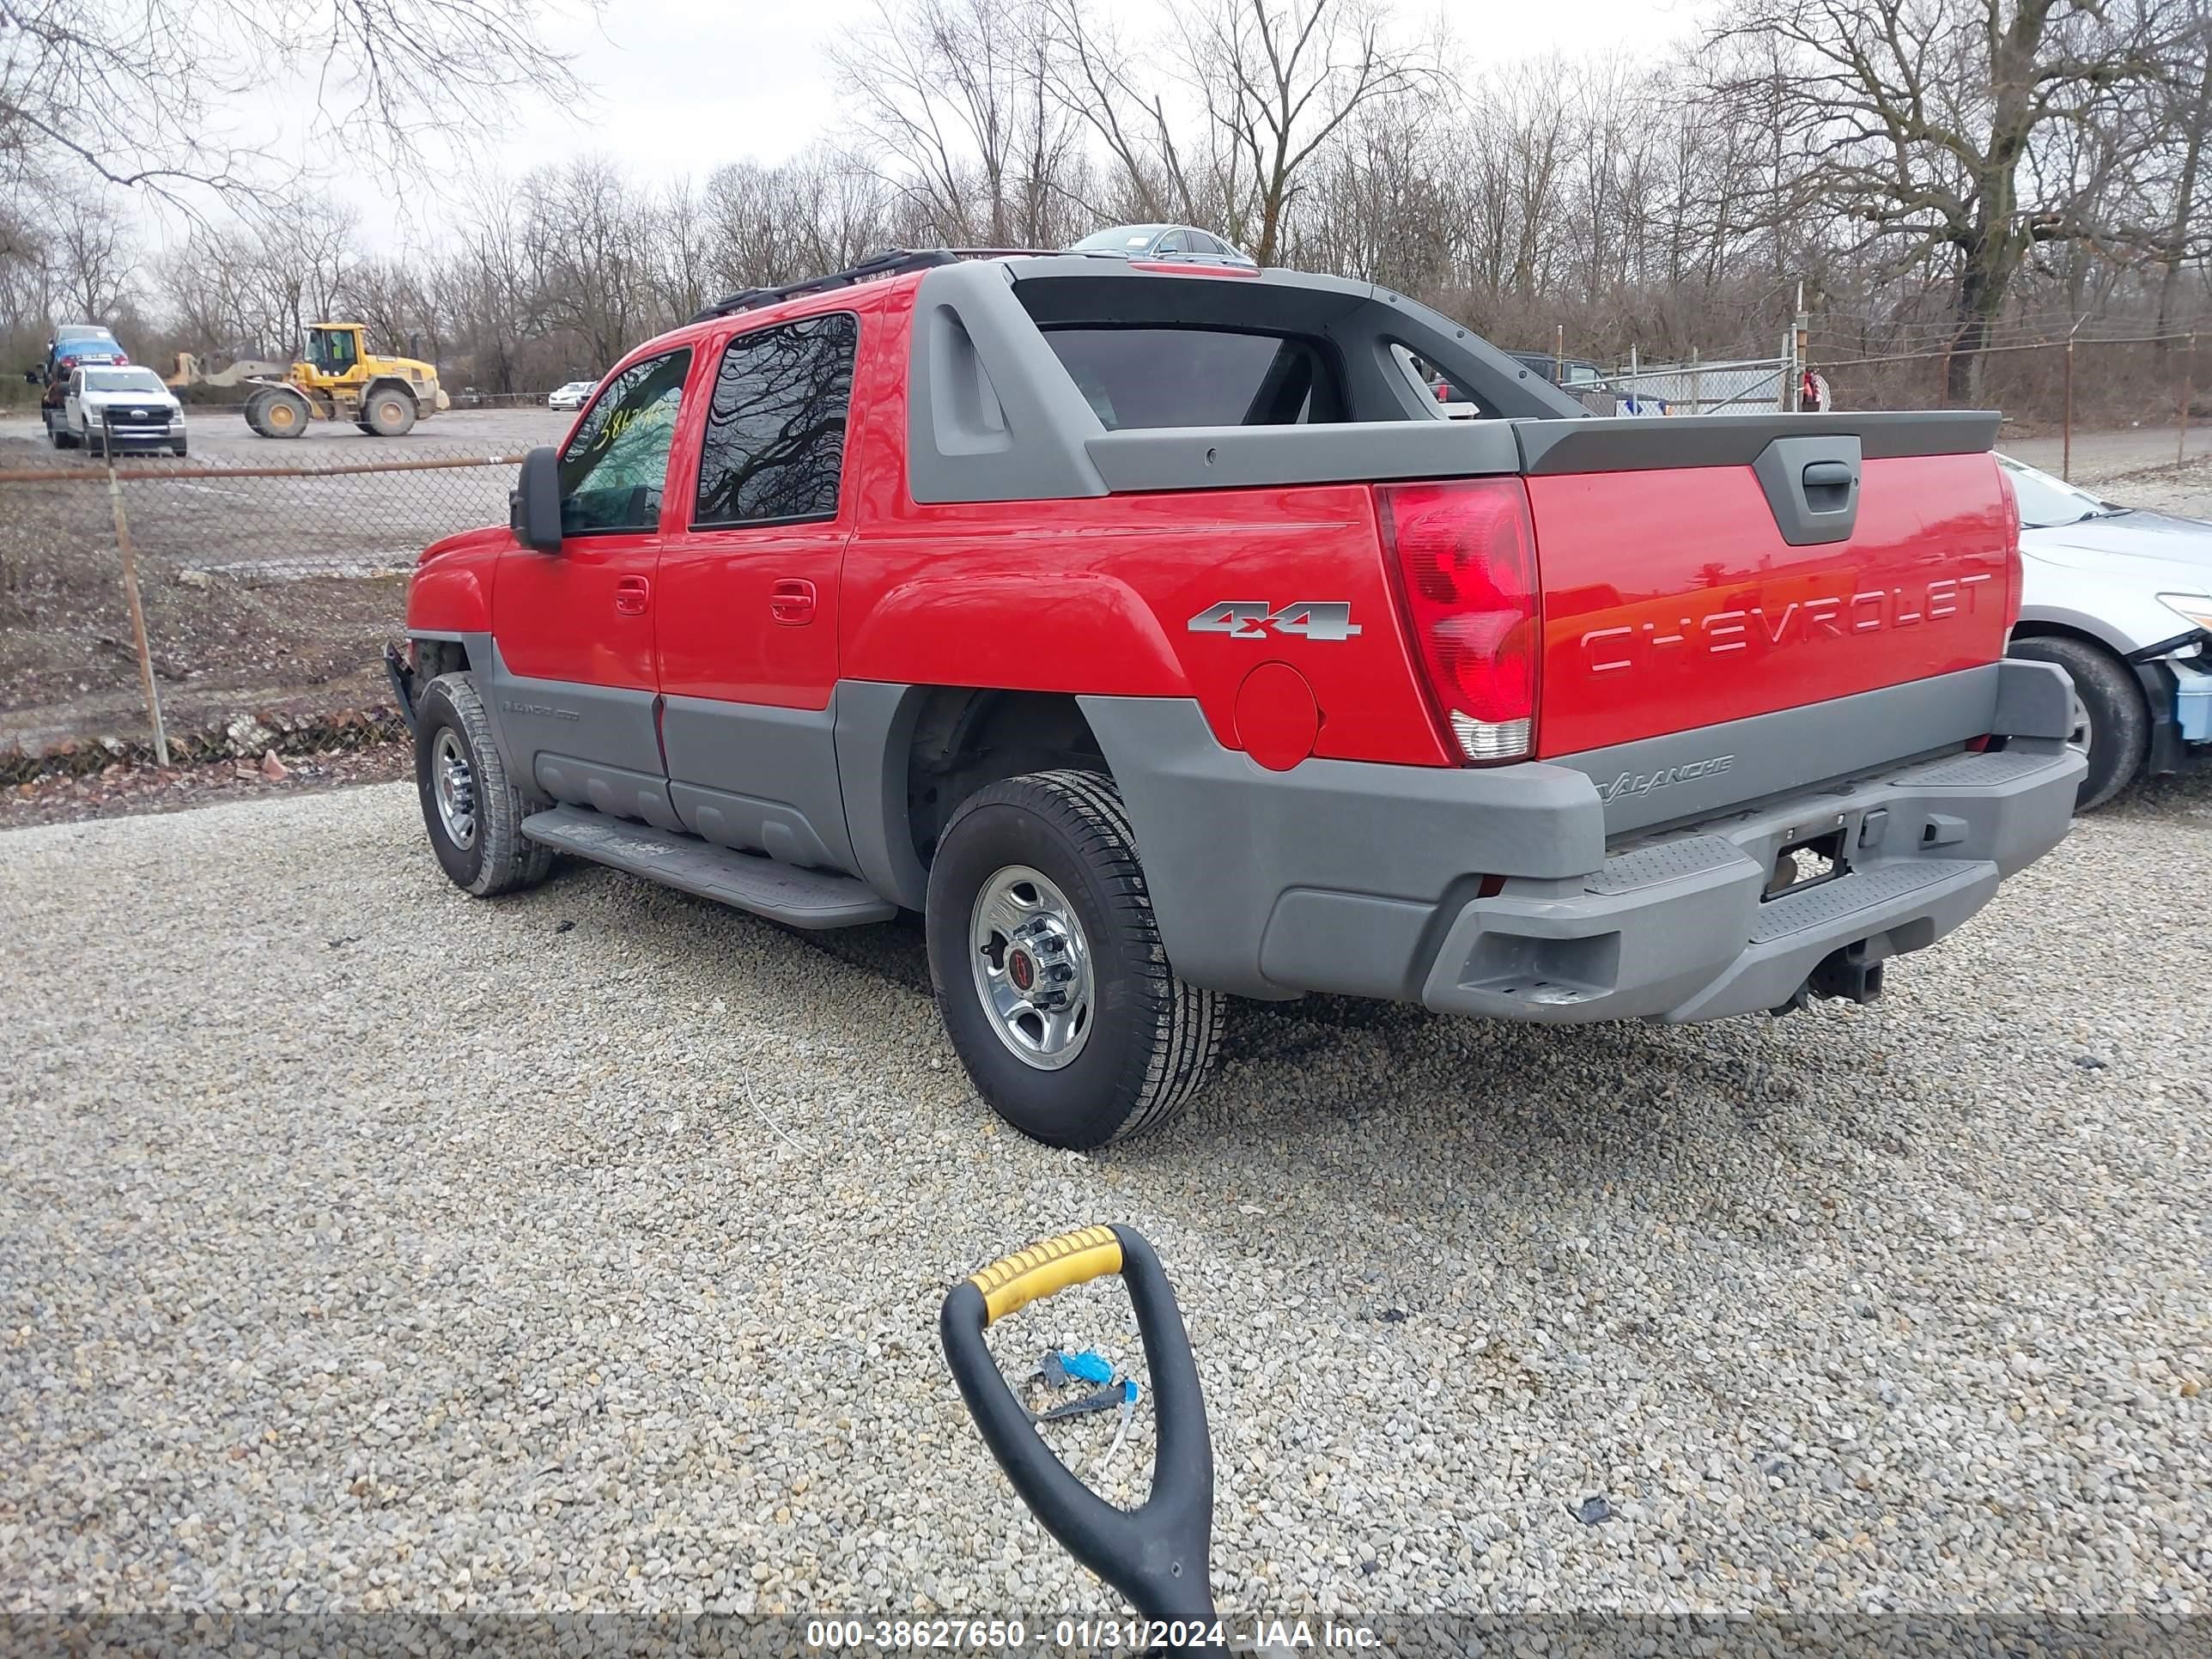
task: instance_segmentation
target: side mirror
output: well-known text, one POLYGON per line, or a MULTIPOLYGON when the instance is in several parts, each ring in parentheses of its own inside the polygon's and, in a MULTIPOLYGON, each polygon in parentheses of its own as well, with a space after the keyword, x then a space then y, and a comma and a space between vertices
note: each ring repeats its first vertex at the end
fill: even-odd
POLYGON ((542 446, 531 449, 523 459, 517 486, 510 492, 510 527, 521 544, 544 553, 558 553, 562 542, 557 452, 552 447, 542 446))

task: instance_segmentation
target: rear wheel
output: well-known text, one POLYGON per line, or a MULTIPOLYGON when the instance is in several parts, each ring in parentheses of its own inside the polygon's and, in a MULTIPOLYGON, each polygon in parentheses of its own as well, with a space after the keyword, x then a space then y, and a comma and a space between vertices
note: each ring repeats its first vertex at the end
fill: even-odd
POLYGON ((471 675, 465 672, 442 675, 428 683, 419 701, 416 743, 416 773, 422 814, 434 852, 450 879, 474 896, 490 896, 536 885, 544 880, 552 863, 552 850, 522 836, 520 827, 529 809, 510 782, 471 675))
POLYGON ((406 434, 416 422, 417 411, 412 395, 397 386, 381 386, 373 391, 367 400, 363 414, 368 428, 378 435, 390 438, 406 434))
POLYGON ((933 983, 945 1029, 979 1094, 1016 1129, 1052 1146, 1087 1150, 1172 1122, 1196 1097, 1218 1053, 1224 999, 1177 980, 1164 957, 1128 821, 1112 780, 1097 773, 1054 770, 988 785, 958 807, 940 839, 930 873, 926 925, 933 983))
POLYGON ((2076 812, 2085 812, 2106 803, 2140 774, 2148 756, 2150 734, 2149 714, 2140 687, 2128 665, 2100 647, 2072 638, 2044 636, 2016 641, 2007 653, 2015 659, 2055 664, 2066 671, 2074 684, 2076 702, 2072 744, 2085 753, 2089 767, 2077 793, 2076 812))

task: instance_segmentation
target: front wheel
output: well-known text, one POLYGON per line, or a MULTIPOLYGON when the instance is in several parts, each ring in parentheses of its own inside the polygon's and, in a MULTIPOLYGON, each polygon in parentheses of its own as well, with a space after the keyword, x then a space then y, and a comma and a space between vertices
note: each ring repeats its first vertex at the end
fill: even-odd
POLYGON ((2148 758, 2150 734, 2149 714, 2141 688, 2127 666, 2106 650, 2081 640, 2054 636, 2038 636, 2015 641, 2007 653, 2014 659, 2052 663, 2065 670, 2073 682, 2077 705, 2070 742, 2085 754, 2088 768, 2077 793, 2076 812, 2086 812, 2106 803, 2137 776, 2148 758))
POLYGON ((465 672, 445 674, 430 682, 419 700, 416 739, 416 773, 422 815, 434 852, 449 878, 476 896, 489 896, 535 885, 544 880, 550 867, 552 850, 522 836, 520 826, 528 809, 510 782, 473 678, 465 672))
POLYGON ((933 986, 947 1032, 976 1091, 1014 1128, 1050 1146, 1085 1150, 1154 1129, 1180 1116, 1200 1089, 1218 1053, 1224 999, 1176 978, 1163 950, 1128 820, 1111 778, 1093 772, 1057 771, 1023 775, 984 787, 958 807, 939 842, 929 878, 926 922, 933 986))

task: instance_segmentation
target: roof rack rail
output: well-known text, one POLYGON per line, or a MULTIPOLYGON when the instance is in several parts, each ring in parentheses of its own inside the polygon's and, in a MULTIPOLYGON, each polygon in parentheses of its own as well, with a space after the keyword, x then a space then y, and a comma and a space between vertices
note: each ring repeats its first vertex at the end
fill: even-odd
POLYGON ((697 323, 775 303, 791 298, 908 271, 954 263, 965 251, 932 249, 917 251, 893 248, 880 251, 847 270, 777 286, 749 288, 732 294, 701 310, 689 321, 697 323))
POLYGON ((910 271, 956 263, 961 259, 1018 257, 1124 257, 1117 251, 1039 249, 1012 246, 942 248, 915 250, 890 248, 879 251, 849 269, 778 286, 749 288, 732 294, 699 311, 689 322, 697 323, 780 302, 791 298, 910 271))

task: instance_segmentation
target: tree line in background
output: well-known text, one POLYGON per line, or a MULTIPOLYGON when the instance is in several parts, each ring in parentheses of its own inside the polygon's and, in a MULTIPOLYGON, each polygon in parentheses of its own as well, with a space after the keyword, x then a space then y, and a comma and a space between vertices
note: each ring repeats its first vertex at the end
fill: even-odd
MULTIPOLYGON (((1606 54, 1495 65, 1369 0, 1179 0, 1157 39, 1118 32, 1103 0, 882 0, 872 26, 833 46, 845 125, 783 163, 737 160, 688 182, 646 183, 589 158, 453 194, 426 250, 374 247, 351 216, 249 191, 159 257, 133 245, 118 163, 72 172, 0 227, 0 325, 19 346, 56 320, 115 319, 155 354, 283 357, 317 315, 362 319, 380 347, 438 360, 449 386, 522 393, 599 373, 627 348, 728 291, 840 268, 884 246, 1060 247, 1104 223, 1167 219, 1214 228, 1265 262, 1374 279, 1435 304, 1501 343, 1611 361, 1772 356, 1803 292, 1821 356, 1925 356, 1908 395, 1972 402, 2005 390, 1998 349, 2031 337, 2177 336, 2206 309, 2212 0, 1728 0, 1677 58, 1661 64, 1606 54)), ((520 84, 549 87, 564 65, 506 59, 520 84)), ((8 82, 0 75, 0 159, 10 154, 8 82)))

